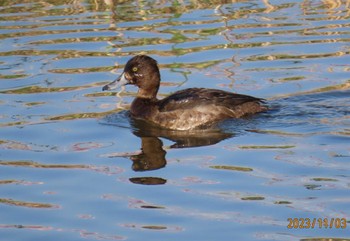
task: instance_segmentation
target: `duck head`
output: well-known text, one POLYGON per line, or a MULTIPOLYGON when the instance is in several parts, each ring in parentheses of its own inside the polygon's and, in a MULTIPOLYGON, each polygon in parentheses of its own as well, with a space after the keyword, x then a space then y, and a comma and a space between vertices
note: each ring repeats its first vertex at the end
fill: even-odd
POLYGON ((136 86, 140 89, 138 89, 137 97, 151 99, 155 98, 159 88, 160 82, 160 74, 158 66, 157 61, 150 57, 146 55, 137 55, 129 60, 126 64, 123 72, 117 79, 110 83, 106 85, 102 88, 103 91, 116 89, 124 85, 131 84, 136 86))

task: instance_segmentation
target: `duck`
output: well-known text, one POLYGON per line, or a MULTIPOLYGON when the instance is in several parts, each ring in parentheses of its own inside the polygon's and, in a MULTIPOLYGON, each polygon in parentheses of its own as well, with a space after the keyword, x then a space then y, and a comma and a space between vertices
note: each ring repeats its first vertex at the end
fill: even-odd
POLYGON ((125 85, 133 85, 138 87, 136 98, 133 100, 129 111, 132 118, 145 121, 159 127, 171 130, 179 130, 184 131, 207 128, 219 122, 227 119, 244 117, 267 110, 264 99, 246 95, 234 93, 218 89, 202 88, 189 88, 177 91, 170 95, 162 99, 158 99, 157 95, 160 85, 161 77, 157 61, 148 55, 136 55, 129 60, 126 64, 123 71, 118 78, 107 85, 103 86, 102 91, 109 91, 125 85))

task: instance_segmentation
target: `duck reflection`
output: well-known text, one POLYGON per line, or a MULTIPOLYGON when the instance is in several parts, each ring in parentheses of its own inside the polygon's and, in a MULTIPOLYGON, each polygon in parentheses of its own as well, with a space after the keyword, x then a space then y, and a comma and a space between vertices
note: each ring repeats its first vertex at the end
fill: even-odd
POLYGON ((163 129, 140 120, 131 119, 130 123, 131 123, 133 129, 133 133, 141 139, 141 153, 129 157, 133 163, 131 168, 135 171, 148 171, 162 168, 166 166, 166 152, 163 148, 163 143, 159 138, 164 138, 176 142, 169 148, 184 148, 204 146, 211 145, 233 136, 231 133, 225 133, 217 129, 211 129, 191 131, 176 131, 163 129))
POLYGON ((141 139, 141 153, 136 155, 132 155, 130 158, 133 163, 131 168, 135 171, 145 171, 154 170, 162 168, 166 165, 166 158, 165 160, 166 151, 162 148, 163 144, 161 140, 156 137, 140 137, 141 139))
MULTIPOLYGON (((132 154, 120 154, 109 156, 112 157, 121 156, 130 159, 132 162, 132 170, 136 172, 142 172, 160 169, 165 167, 167 163, 166 158, 167 150, 172 149, 206 146, 215 144, 225 139, 233 137, 234 134, 225 132, 219 128, 212 126, 202 130, 184 131, 168 130, 141 120, 132 119, 126 110, 121 112, 112 114, 105 117, 103 123, 118 126, 124 128, 130 128, 135 136, 139 137, 141 141, 141 146, 140 151, 133 152, 132 154), (174 144, 165 147, 161 139, 166 139, 172 141, 174 144)), ((159 185, 167 183, 166 179, 158 177, 150 176, 136 177, 129 178, 129 181, 136 184, 149 185, 159 185)))

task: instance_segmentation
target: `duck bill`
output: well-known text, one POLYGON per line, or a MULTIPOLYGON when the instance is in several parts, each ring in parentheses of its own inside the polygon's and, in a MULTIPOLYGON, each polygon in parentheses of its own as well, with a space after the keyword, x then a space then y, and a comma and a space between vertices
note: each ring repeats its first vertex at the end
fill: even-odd
POLYGON ((129 83, 129 82, 125 77, 124 71, 117 79, 110 83, 106 85, 102 88, 103 91, 116 89, 129 83))

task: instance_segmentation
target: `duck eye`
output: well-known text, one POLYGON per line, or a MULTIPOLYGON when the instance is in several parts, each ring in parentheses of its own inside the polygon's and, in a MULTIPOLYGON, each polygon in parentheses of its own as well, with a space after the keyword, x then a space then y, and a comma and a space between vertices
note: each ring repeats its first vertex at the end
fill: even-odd
POLYGON ((138 70, 138 68, 137 67, 133 67, 132 70, 133 72, 137 72, 138 70))

